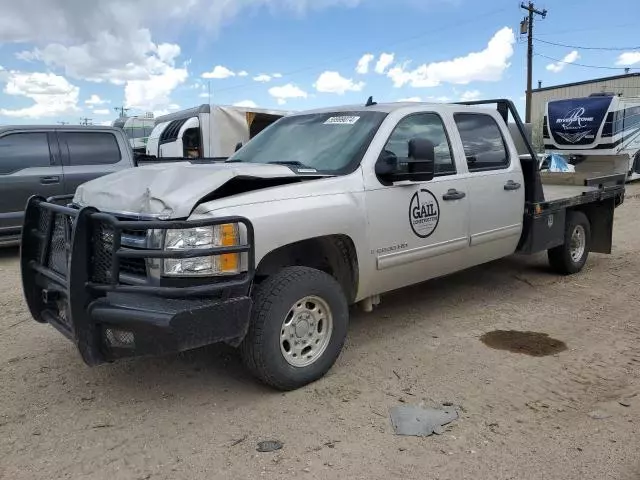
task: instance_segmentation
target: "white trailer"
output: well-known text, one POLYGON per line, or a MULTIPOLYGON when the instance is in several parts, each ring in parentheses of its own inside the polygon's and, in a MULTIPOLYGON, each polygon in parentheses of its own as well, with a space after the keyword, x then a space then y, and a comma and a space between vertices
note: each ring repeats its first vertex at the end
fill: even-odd
POLYGON ((546 152, 562 154, 575 166, 577 172, 590 173, 625 173, 628 181, 640 178, 640 98, 621 97, 612 94, 602 93, 586 97, 552 101, 548 102, 543 124, 543 135, 546 152))
POLYGON ((180 157, 205 158, 228 157, 232 155, 239 143, 245 143, 274 122, 291 112, 286 111, 204 104, 196 107, 156 118, 155 126, 148 139, 146 152, 148 156, 160 158, 173 158, 180 157))

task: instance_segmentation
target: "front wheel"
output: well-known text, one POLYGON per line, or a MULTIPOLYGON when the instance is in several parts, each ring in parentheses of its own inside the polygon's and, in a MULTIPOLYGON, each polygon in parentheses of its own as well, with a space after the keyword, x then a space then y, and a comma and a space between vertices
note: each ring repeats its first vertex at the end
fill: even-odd
POLYGON ((589 254, 591 238, 590 223, 587 217, 584 213, 577 211, 568 211, 567 216, 565 229, 564 244, 555 248, 548 250, 548 256, 549 262, 553 270, 564 275, 574 274, 582 270, 587 260, 589 254))
POLYGON ((305 267, 291 267, 284 269, 262 282, 256 289, 253 296, 252 316, 248 332, 241 346, 241 353, 245 364, 254 375, 267 384, 281 390, 293 390, 319 379, 333 366, 341 351, 346 337, 348 324, 348 305, 340 284, 331 276, 321 271, 305 267))

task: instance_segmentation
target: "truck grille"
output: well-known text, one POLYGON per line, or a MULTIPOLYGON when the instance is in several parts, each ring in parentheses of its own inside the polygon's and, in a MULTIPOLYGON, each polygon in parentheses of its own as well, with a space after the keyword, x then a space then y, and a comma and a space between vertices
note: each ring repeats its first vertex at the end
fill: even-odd
MULTIPOLYGON (((110 283, 111 279, 111 271, 113 260, 113 251, 114 231, 112 227, 103 223, 100 223, 94 226, 92 261, 93 266, 91 280, 97 283, 110 283)), ((120 258, 120 273, 140 277, 147 277, 146 264, 144 259, 128 258, 120 258)), ((122 234, 122 243, 125 244, 127 239, 133 239, 139 242, 140 248, 144 248, 147 230, 125 230, 122 234)), ((136 247, 132 245, 123 245, 123 247, 135 249, 136 247)))

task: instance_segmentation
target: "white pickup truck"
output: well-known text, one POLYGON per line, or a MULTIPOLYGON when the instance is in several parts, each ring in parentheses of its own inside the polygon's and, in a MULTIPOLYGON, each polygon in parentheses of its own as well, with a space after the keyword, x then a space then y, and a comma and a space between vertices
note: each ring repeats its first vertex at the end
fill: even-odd
POLYGON ((574 174, 547 174, 543 183, 529 142, 520 156, 507 127, 510 113, 520 134, 525 130, 511 101, 503 100, 457 104, 376 104, 370 100, 366 105, 309 111, 282 118, 252 140, 225 163, 151 165, 106 176, 80 186, 72 200, 32 198, 27 206, 21 253, 24 293, 34 319, 51 324, 76 343, 86 364, 95 365, 125 357, 176 352, 219 342, 239 346, 246 365, 259 379, 279 389, 294 389, 321 378, 339 357, 348 329, 349 305, 360 303, 367 311, 380 302, 380 294, 520 252, 533 253, 548 250, 551 267, 563 275, 581 271, 590 252, 611 253, 614 210, 624 199, 624 175, 585 179, 574 174))

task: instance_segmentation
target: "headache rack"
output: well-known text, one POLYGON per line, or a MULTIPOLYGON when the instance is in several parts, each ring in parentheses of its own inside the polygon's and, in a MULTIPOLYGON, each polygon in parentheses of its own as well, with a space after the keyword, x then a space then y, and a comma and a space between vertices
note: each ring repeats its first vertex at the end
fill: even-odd
POLYGON ((86 318, 86 310, 92 301, 111 294, 140 294, 153 295, 169 299, 225 298, 236 292, 248 292, 255 269, 254 232, 251 222, 243 217, 230 217, 196 220, 123 220, 90 207, 76 208, 59 204, 65 197, 46 198, 35 196, 30 199, 27 205, 22 233, 21 269, 25 299, 34 318, 43 323, 50 323, 67 336, 76 340, 91 337, 91 325, 79 324, 79 319, 86 318), (244 271, 238 275, 192 279, 178 285, 165 286, 151 283, 146 274, 145 264, 148 259, 191 258, 233 253, 244 254, 244 271), (245 243, 235 246, 214 247, 206 249, 170 250, 147 248, 146 232, 237 223, 245 226, 245 243), (122 238, 139 239, 138 248, 123 246, 122 238), (138 282, 126 281, 127 277, 138 277, 138 282))

